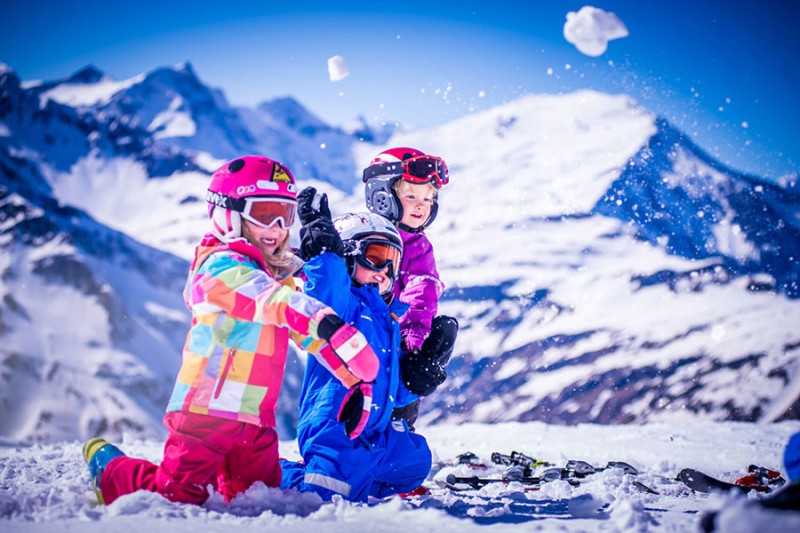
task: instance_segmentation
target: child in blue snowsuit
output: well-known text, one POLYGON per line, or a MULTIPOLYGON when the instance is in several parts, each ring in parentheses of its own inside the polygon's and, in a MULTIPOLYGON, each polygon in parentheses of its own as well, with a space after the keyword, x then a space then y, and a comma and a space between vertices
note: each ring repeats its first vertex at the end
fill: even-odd
POLYGON ((414 403, 419 397, 409 391, 403 383, 399 361, 401 353, 399 320, 407 306, 391 296, 392 286, 399 264, 402 240, 393 225, 384 218, 371 213, 349 214, 331 221, 326 195, 318 196, 319 206, 313 207, 316 190, 309 188, 298 195, 298 213, 303 224, 301 232, 301 254, 306 261, 304 272, 307 278, 304 291, 330 307, 365 335, 380 361, 380 369, 374 381, 360 389, 369 400, 355 404, 371 411, 359 438, 352 440, 346 435, 354 428, 348 428, 338 420, 356 419, 341 411, 348 409, 344 400, 349 391, 312 357, 308 359, 299 405, 298 441, 303 463, 284 461, 281 487, 315 492, 328 501, 336 493, 351 501, 365 502, 371 496, 379 498, 416 489, 426 479, 431 467, 431 452, 424 437, 409 431, 404 421, 391 421, 392 409, 414 403))

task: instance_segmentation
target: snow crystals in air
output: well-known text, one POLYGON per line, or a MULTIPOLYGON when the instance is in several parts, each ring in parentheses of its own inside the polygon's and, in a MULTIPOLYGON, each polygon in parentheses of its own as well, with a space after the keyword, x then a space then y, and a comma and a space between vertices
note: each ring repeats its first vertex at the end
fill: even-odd
POLYGON ((329 78, 331 82, 337 82, 346 78, 349 74, 349 70, 343 57, 339 55, 335 55, 327 59, 329 78))
POLYGON ((566 40, 575 46, 583 54, 594 57, 602 55, 607 49, 608 41, 626 37, 629 33, 624 23, 613 13, 591 6, 584 6, 577 12, 569 12, 564 27, 564 35, 566 40))

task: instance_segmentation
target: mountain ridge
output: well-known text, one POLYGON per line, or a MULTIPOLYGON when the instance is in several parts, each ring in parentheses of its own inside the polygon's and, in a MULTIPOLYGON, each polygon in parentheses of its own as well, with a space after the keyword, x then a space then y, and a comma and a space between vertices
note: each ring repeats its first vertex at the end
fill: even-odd
MULTIPOLYGON (((188 317, 180 296, 192 245, 208 227, 203 195, 210 173, 235 146, 275 157, 291 167, 301 186, 312 184, 329 193, 334 214, 364 209, 358 171, 388 144, 419 146, 448 160, 453 180, 441 193, 439 217, 428 231, 446 287, 439 311, 458 317, 462 327, 446 385, 423 403, 422 424, 450 421, 543 420, 565 424, 642 422, 684 417, 733 420, 779 418, 793 408, 779 396, 792 393, 800 377, 795 256, 798 203, 796 182, 775 184, 725 168, 692 143, 691 139, 626 96, 583 91, 562 95, 531 95, 436 128, 414 131, 391 128, 347 131, 327 125, 291 97, 252 109, 230 107, 221 92, 207 87, 188 63, 115 83, 91 65, 63 81, 27 86, 9 68, 0 70, 0 246, 5 251, 0 276, 5 281, 0 308, 0 374, 9 386, 18 377, 32 393, 6 393, 5 404, 32 416, 0 434, 11 441, 85 438, 99 432, 159 435, 162 400, 170 392, 188 317), (69 412, 48 410, 35 393, 44 390, 52 373, 73 405, 69 412), (79 308, 93 320, 71 325, 74 335, 56 325, 73 321, 79 308), (91 94, 74 98, 67 86, 80 78, 91 94), (36 313, 36 289, 56 305, 36 313), (87 369, 73 363, 83 353, 91 354, 87 369), (63 353, 50 347, 56 338, 66 347, 63 353)), ((280 435, 291 438, 303 360, 292 355, 279 408, 280 435)))

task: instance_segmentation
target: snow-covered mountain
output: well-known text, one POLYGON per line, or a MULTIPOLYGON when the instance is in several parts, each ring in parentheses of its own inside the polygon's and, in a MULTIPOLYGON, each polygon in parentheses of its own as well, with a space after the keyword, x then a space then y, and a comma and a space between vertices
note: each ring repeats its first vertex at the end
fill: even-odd
POLYGON ((785 187, 731 171, 712 161, 679 132, 623 96, 580 92, 562 96, 527 96, 509 104, 438 128, 393 138, 394 143, 426 147, 452 161, 452 185, 442 192, 440 216, 430 230, 444 279, 450 283, 441 309, 459 317, 463 326, 446 390, 425 400, 427 420, 542 420, 562 422, 620 422, 667 419, 689 415, 717 419, 760 420, 783 416, 797 400, 800 375, 800 307, 797 296, 800 195, 795 180, 785 187))
POLYGON ((630 223, 640 238, 664 247, 670 253, 692 259, 715 259, 713 270, 725 279, 735 275, 765 273, 773 278, 766 287, 752 286, 753 290, 767 288, 796 298, 800 296, 800 223, 797 216, 800 199, 800 187, 796 179, 780 185, 735 172, 720 165, 707 155, 682 133, 663 120, 657 120, 657 132, 629 163, 616 181, 594 208, 593 213, 614 217, 630 223))
MULTIPOLYGON (((288 164, 303 185, 313 184, 329 193, 335 213, 364 208, 358 170, 386 145, 412 145, 447 158, 453 183, 442 191, 440 216, 429 230, 446 288, 440 311, 457 316, 463 326, 445 388, 423 402, 423 422, 541 420, 558 423, 643 421, 669 418, 772 419, 783 416, 800 396, 798 266, 800 198, 795 175, 774 183, 723 168, 678 131, 628 98, 586 91, 558 96, 529 96, 430 130, 403 132, 362 126, 349 131, 327 125, 290 98, 267 102, 254 109, 232 108, 221 92, 204 86, 188 63, 117 82, 91 66, 60 81, 22 83, 8 66, 0 70, 0 146, 2 157, 3 298, 0 315, 4 379, 32 392, 2 393, 4 413, 26 413, 43 401, 51 369, 70 374, 87 401, 63 405, 75 418, 57 423, 43 415, 38 427, 1 424, 0 435, 12 440, 84 437, 105 428, 89 422, 90 405, 118 406, 117 416, 137 423, 109 422, 136 434, 157 431, 164 400, 170 391, 187 321, 180 294, 192 246, 207 226, 203 196, 209 173, 223 160, 244 153, 265 153, 288 164), (125 321, 111 308, 75 325, 76 310, 109 300, 124 310, 125 321), (136 324, 151 342, 121 342, 113 333, 122 325, 136 324), (77 265, 93 283, 78 284, 54 276, 78 267, 60 266, 64 255, 77 265), (120 375, 147 381, 148 395, 119 385, 120 375), (45 299, 50 313, 33 312, 30 307, 45 299), (74 366, 87 353, 93 354, 94 366, 74 366), (47 222, 46 238, 27 233, 47 222), (114 296, 99 298, 97 286, 114 296), (56 266, 42 274, 40 263, 56 266)), ((295 360, 281 402, 284 436, 293 418, 301 368, 295 360)))
POLYGON ((185 323, 189 318, 181 297, 182 281, 187 266, 184 260, 140 243, 123 234, 97 223, 81 210, 56 203, 35 162, 10 154, 5 146, 0 152, 0 247, 3 251, 0 261, 0 333, 2 340, 0 347, 0 439, 13 441, 32 440, 55 441, 98 433, 119 435, 124 432, 156 436, 161 434, 160 417, 171 390, 171 377, 179 366, 185 323))
MULTIPOLYGON (((179 363, 188 317, 181 293, 193 247, 208 225, 204 195, 210 172, 225 159, 243 153, 273 152, 262 147, 317 144, 317 134, 306 126, 318 119, 287 99, 260 108, 262 120, 272 122, 273 136, 256 144, 239 111, 228 106, 223 95, 202 85, 188 64, 117 82, 90 66, 61 81, 23 83, 9 66, 0 68, 0 161, 3 173, 0 185, 3 261, 0 324, 3 387, 0 438, 14 440, 54 440, 85 437, 99 433, 120 436, 125 431, 146 436, 161 435, 160 419, 179 363), (285 111, 294 109, 304 112, 304 124, 285 111), (84 356, 87 365, 75 364, 84 356)), ((292 358, 287 376, 287 397, 281 399, 281 434, 291 436, 302 367, 298 358, 292 358)), ((340 147, 353 169, 348 146, 364 135, 324 126, 325 140, 340 147)), ((299 178, 337 165, 315 155, 293 165, 299 178)))

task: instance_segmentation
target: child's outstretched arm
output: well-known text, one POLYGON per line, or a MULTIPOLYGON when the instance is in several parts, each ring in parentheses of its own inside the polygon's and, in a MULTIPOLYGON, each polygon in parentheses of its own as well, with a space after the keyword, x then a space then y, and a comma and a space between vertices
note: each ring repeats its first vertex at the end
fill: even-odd
POLYGON ((209 313, 223 311, 232 317, 252 322, 287 327, 302 344, 310 344, 316 340, 325 342, 316 344, 317 352, 334 374, 348 388, 362 381, 371 382, 377 374, 379 362, 363 335, 355 328, 343 322, 330 307, 311 297, 274 280, 264 271, 256 268, 236 254, 228 253, 217 253, 211 255, 196 273, 191 286, 191 304, 194 310, 209 313))

